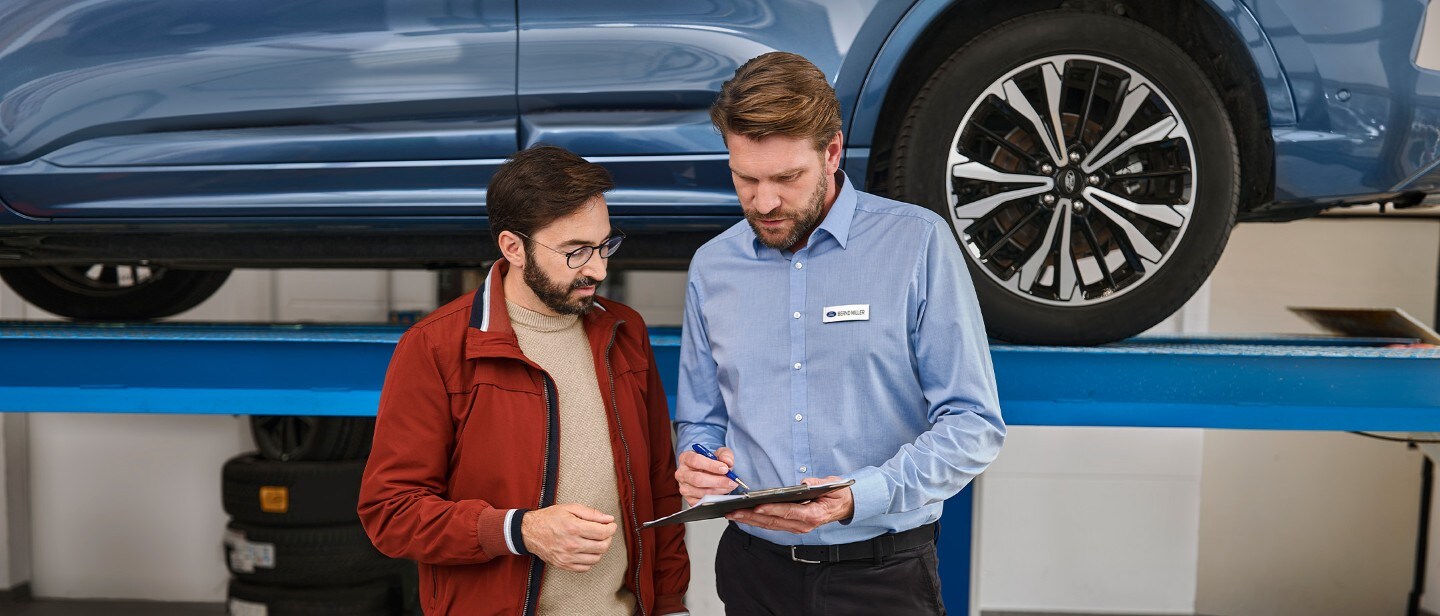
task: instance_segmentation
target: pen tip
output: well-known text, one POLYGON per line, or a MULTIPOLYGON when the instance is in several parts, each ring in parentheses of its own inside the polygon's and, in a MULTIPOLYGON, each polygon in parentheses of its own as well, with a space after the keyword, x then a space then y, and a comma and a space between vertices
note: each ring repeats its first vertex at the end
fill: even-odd
POLYGON ((747 491, 751 490, 750 489, 744 482, 737 479, 736 478, 736 483, 743 489, 747 491))

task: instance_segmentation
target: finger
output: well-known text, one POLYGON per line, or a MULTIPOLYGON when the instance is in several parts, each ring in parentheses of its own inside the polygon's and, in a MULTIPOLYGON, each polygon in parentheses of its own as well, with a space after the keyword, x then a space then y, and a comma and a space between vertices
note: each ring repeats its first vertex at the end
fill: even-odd
POLYGON ((610 544, 610 540, 593 540, 586 539, 582 540, 577 540, 571 552, 577 559, 581 555, 586 555, 586 557, 603 555, 608 549, 610 544))
POLYGON ((723 475, 731 469, 728 464, 718 461, 709 459, 694 452, 683 452, 679 459, 681 466, 697 471, 714 475, 723 475))
POLYGON ((730 468, 734 467, 735 460, 733 451, 727 447, 722 447, 717 451, 715 452, 717 457, 722 462, 730 468))
POLYGON ((814 529, 816 525, 800 521, 756 513, 752 512, 748 513, 742 513, 735 516, 735 521, 766 529, 797 533, 804 533, 814 529))
POLYGON ((601 541, 606 540, 614 535, 618 527, 615 523, 604 524, 589 522, 578 522, 571 531, 575 536, 592 541, 601 541))
POLYGON ((579 504, 568 507, 569 513, 582 520, 602 524, 608 524, 614 521, 613 516, 592 508, 579 504))
POLYGON ((690 486, 705 494, 726 493, 733 490, 738 485, 722 474, 713 474, 695 471, 679 471, 684 475, 676 481, 690 486))

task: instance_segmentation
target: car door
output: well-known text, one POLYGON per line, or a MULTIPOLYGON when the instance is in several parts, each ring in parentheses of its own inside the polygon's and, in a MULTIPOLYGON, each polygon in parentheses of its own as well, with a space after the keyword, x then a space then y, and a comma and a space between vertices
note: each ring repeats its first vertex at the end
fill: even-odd
POLYGON ((515 148, 515 3, 506 0, 35 0, 0 4, 0 199, 25 216, 51 220, 160 218, 479 215, 484 186, 494 168, 515 148))
MULTIPOLYGON (((856 83, 868 67, 869 59, 910 3, 867 0, 753 2, 733 0, 673 0, 661 3, 627 0, 571 2, 564 0, 519 0, 518 100, 520 144, 548 143, 565 147, 609 168, 619 187, 609 195, 612 212, 619 216, 710 215, 734 216, 740 212, 730 179, 724 143, 709 122, 708 110, 720 87, 742 63, 765 52, 782 49, 806 56, 836 82, 838 75, 854 69, 856 83)), ((846 115, 853 106, 853 92, 839 92, 846 115)))

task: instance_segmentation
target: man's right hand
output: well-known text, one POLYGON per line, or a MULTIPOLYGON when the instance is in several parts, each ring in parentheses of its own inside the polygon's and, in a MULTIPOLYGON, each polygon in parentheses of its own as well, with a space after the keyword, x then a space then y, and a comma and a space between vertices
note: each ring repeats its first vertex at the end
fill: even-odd
POLYGON ((583 573, 595 565, 610 547, 612 538, 618 528, 613 516, 580 504, 561 504, 528 512, 523 516, 521 530, 526 549, 547 563, 565 570, 583 573))
POLYGON ((722 447, 714 452, 720 461, 712 460, 693 451, 683 451, 678 457, 675 476, 681 493, 692 506, 704 496, 710 494, 719 495, 728 494, 736 488, 737 484, 725 475, 734 465, 734 454, 729 448, 722 447))

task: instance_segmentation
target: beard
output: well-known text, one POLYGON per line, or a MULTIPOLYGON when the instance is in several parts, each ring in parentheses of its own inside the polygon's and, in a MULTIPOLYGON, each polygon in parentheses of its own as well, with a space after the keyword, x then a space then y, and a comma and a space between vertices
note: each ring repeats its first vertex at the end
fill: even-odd
POLYGON ((582 277, 568 284, 555 281, 546 276, 533 258, 533 251, 526 251, 526 264, 523 274, 523 280, 546 307, 558 314, 583 316, 588 313, 594 305, 594 295, 571 299, 570 293, 579 288, 598 285, 599 281, 589 277, 582 277))
MULTIPOLYGON (((758 212, 746 212, 745 217, 761 244, 781 251, 788 250, 803 238, 807 238, 819 224, 828 188, 828 177, 823 172, 806 207, 798 211, 780 216, 791 220, 793 224, 789 233, 777 239, 773 239, 764 233, 759 221, 761 216, 758 212)), ((772 220, 776 218, 777 211, 773 211, 767 216, 772 220)))

